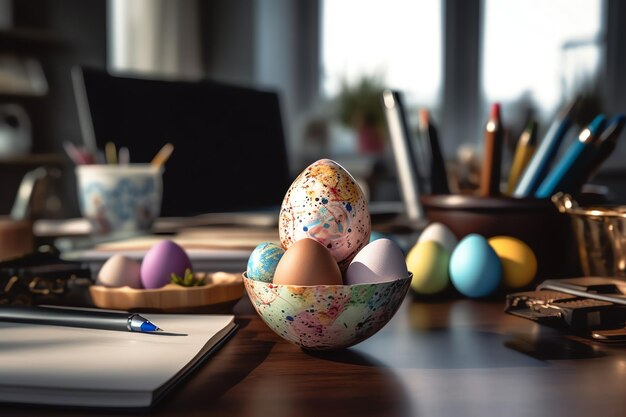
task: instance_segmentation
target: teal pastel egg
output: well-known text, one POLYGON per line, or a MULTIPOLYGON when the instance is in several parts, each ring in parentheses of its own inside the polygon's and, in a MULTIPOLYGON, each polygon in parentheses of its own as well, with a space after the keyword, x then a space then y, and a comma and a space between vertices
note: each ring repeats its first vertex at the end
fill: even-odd
POLYGON ((376 240, 390 237, 385 234, 380 232, 375 231, 371 231, 369 243, 370 241, 370 243, 376 240))
POLYGON ((254 249, 249 258, 247 265, 247 276, 258 281, 268 282, 272 282, 276 268, 285 251, 281 246, 270 242, 265 242, 260 244, 254 249))
POLYGON ((500 283, 502 274, 502 268, 501 263, 497 255, 483 236, 476 234, 470 234, 460 241, 456 247, 450 259, 450 278, 453 285, 459 292, 468 297, 475 298, 485 297, 493 293, 498 287, 500 283))
POLYGON ((370 238, 369 243, 371 243, 375 241, 375 240, 386 239, 390 240, 397 245, 401 249, 402 253, 406 255, 408 248, 398 239, 392 234, 389 234, 381 232, 376 231, 372 231, 370 235, 370 238))

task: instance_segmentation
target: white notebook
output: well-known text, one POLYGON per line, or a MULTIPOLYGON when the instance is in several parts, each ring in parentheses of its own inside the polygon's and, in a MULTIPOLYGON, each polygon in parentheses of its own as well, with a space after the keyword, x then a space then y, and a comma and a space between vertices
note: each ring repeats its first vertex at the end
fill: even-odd
POLYGON ((0 402, 74 406, 128 408, 139 407, 149 407, 214 351, 236 328, 233 315, 185 315, 141 314, 169 333, 154 334, 0 322, 0 402))

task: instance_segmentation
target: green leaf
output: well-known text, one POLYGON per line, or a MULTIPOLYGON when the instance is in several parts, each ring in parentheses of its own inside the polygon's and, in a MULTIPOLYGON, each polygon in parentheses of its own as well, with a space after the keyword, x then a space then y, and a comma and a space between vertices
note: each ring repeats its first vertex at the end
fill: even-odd
POLYGON ((205 279, 202 277, 195 277, 192 271, 188 267, 185 271, 183 278, 179 276, 174 273, 171 274, 171 283, 185 287, 201 286, 205 284, 205 279))

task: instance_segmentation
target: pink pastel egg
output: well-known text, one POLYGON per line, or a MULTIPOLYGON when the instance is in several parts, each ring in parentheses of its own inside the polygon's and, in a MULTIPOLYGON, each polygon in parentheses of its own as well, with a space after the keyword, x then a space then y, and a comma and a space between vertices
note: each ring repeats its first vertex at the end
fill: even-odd
POLYGON ((358 252, 362 248, 369 242, 371 224, 367 201, 360 187, 351 175, 340 165, 330 159, 323 159, 315 162, 306 168, 295 180, 289 188, 282 202, 279 220, 279 233, 282 246, 287 249, 298 240, 305 238, 313 238, 328 248, 342 271, 346 270, 350 262, 358 252))

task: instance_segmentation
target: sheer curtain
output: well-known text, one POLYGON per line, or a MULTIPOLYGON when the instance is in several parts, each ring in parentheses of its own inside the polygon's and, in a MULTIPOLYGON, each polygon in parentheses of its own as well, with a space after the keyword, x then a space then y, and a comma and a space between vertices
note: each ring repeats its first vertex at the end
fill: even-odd
POLYGON ((108 0, 108 70, 113 73, 133 73, 146 76, 181 79, 197 79, 203 76, 202 60, 200 50, 199 17, 197 0, 108 0))

